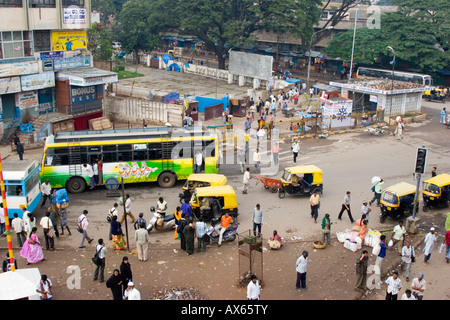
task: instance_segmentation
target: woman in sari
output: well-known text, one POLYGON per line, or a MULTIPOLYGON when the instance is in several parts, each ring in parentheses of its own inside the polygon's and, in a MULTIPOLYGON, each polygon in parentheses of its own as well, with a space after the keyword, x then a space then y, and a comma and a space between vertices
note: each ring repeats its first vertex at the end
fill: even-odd
POLYGON ((364 244, 365 237, 368 232, 368 228, 367 224, 368 224, 367 220, 364 220, 361 226, 360 225, 359 235, 361 239, 361 245, 365 245, 364 244))
POLYGON ((117 216, 113 216, 112 218, 111 225, 111 232, 113 245, 113 249, 116 250, 121 250, 125 248, 126 243, 124 239, 122 231, 120 222, 118 221, 117 220, 117 216))
POLYGON ((43 251, 40 245, 40 242, 36 234, 37 230, 37 227, 33 227, 30 234, 30 237, 26 239, 25 243, 24 243, 20 252, 20 254, 22 257, 27 259, 27 265, 37 263, 37 262, 45 260, 44 258, 43 251))
MULTIPOLYGON (((178 222, 181 218, 182 211, 180 206, 179 205, 176 209, 176 211, 174 213, 175 220, 175 224, 178 225, 178 222)), ((174 240, 178 239, 179 237, 179 235, 177 231, 177 228, 175 228, 174 235, 174 240)))

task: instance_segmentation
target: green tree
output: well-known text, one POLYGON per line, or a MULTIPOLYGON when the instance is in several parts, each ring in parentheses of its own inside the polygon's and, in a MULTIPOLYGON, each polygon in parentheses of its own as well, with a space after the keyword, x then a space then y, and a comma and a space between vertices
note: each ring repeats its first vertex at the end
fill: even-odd
POLYGON ((121 12, 117 15, 118 21, 118 25, 114 29, 114 33, 122 45, 122 47, 126 53, 134 53, 139 64, 139 50, 148 51, 153 49, 159 42, 159 35, 151 30, 147 21, 151 12, 151 3, 147 0, 128 0, 122 7, 121 12))
MULTIPOLYGON (((356 31, 354 54, 353 58, 355 62, 366 64, 373 64, 377 58, 386 53, 386 41, 381 30, 375 29, 361 28, 356 31)), ((351 60, 353 37, 353 30, 349 30, 336 36, 331 40, 328 46, 325 50, 326 54, 330 55, 334 57, 339 57, 343 60, 351 60)))
POLYGON ((112 56, 112 43, 107 29, 103 27, 103 25, 98 23, 94 23, 87 31, 88 43, 88 48, 91 52, 95 60, 111 60, 112 56))
MULTIPOLYGON (((433 72, 437 69, 447 68, 450 64, 449 42, 450 28, 449 24, 450 4, 449 0, 436 0, 431 2, 424 0, 397 0, 399 5, 397 12, 384 13, 381 17, 381 29, 375 29, 362 28, 356 30, 354 60, 361 63, 373 64, 375 58, 379 57, 386 60, 391 59, 391 53, 385 48, 390 45, 395 51, 397 60, 408 62, 421 69, 425 72, 433 72)), ((327 54, 347 60, 350 60, 353 36, 354 31, 350 30, 333 38, 326 50, 327 54)))
POLYGON ((252 0, 234 0, 230 1, 212 0, 194 0, 190 1, 178 0, 154 0, 152 7, 152 13, 148 21, 153 32, 171 29, 195 36, 204 41, 205 45, 217 55, 220 69, 224 69, 225 61, 229 48, 252 40, 254 32, 265 29, 270 29, 275 27, 294 35, 312 34, 312 24, 317 22, 320 14, 319 0, 260 0, 256 2, 252 0))

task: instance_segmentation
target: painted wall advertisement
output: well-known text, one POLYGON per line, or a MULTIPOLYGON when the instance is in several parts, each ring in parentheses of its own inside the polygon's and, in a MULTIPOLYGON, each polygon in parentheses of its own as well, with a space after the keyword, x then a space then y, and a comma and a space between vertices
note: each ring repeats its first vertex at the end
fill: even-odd
POLYGON ((77 8, 71 7, 73 8, 64 8, 63 13, 63 19, 65 24, 77 24, 77 23, 81 24, 85 24, 86 22, 86 9, 84 8, 77 8))
POLYGON ((20 92, 21 90, 21 86, 20 77, 10 77, 6 78, 0 78, 0 94, 4 94, 20 92))
POLYGON ((62 31, 52 32, 52 51, 73 51, 79 49, 87 49, 87 34, 86 30, 75 30, 73 31, 62 31))
POLYGON ((80 87, 75 86, 71 86, 71 96, 72 104, 84 102, 92 101, 97 99, 97 93, 96 86, 80 87))
POLYGON ((41 73, 24 76, 21 77, 22 87, 22 91, 28 91, 46 88, 53 87, 55 86, 55 77, 54 72, 48 72, 44 73, 41 73))
POLYGON ((36 110, 39 106, 39 102, 38 95, 36 91, 31 91, 27 92, 15 93, 15 104, 17 108, 18 106, 20 110, 24 110, 30 108, 36 108, 36 110))

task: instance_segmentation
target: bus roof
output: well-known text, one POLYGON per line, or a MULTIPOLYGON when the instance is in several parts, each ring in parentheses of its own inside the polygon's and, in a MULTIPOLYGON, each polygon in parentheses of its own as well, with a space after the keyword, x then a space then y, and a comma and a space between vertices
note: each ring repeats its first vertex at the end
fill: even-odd
POLYGON ((34 169, 38 167, 38 164, 36 160, 24 160, 20 161, 12 160, 3 160, 2 162, 3 180, 24 180, 34 169))
POLYGON ((212 134, 212 132, 205 131, 202 127, 191 127, 187 128, 183 127, 153 127, 151 128, 119 129, 91 131, 81 131, 61 132, 57 132, 52 138, 48 139, 47 144, 55 143, 70 142, 92 141, 107 140, 141 139, 146 137, 151 138, 170 137, 173 133, 176 137, 179 134, 188 134, 192 135, 199 134, 203 135, 212 134))

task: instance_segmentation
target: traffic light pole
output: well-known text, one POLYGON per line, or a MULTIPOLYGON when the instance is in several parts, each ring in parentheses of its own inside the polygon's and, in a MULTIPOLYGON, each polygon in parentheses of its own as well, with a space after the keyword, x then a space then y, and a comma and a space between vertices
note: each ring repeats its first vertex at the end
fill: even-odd
POLYGON ((417 181, 416 192, 414 200, 414 204, 412 216, 414 220, 415 219, 417 207, 419 201, 418 196, 419 198, 419 191, 421 178, 421 174, 417 174, 417 181))
POLYGON ((417 184, 415 196, 414 201, 413 211, 412 216, 414 220, 415 218, 417 208, 420 187, 421 175, 424 173, 425 169, 427 154, 427 150, 424 145, 420 148, 418 148, 416 158, 415 168, 415 172, 417 179, 417 184))

